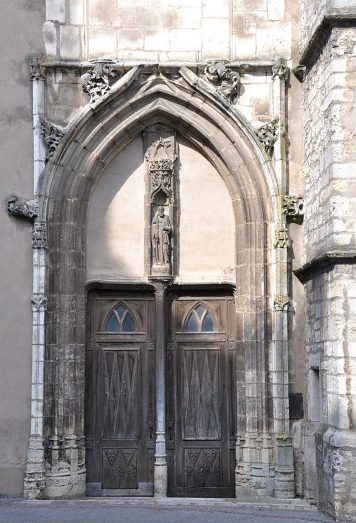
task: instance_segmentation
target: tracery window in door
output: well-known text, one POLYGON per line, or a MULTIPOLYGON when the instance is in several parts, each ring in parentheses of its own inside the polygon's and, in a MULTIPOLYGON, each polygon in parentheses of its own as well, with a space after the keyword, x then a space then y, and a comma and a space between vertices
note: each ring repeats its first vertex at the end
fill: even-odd
POLYGON ((124 333, 137 332, 137 327, 135 319, 133 313, 123 304, 119 304, 110 312, 105 323, 104 330, 105 332, 124 333))
POLYGON ((216 331, 216 323, 211 312, 202 304, 200 303, 195 306, 187 316, 183 328, 183 332, 212 332, 216 331))

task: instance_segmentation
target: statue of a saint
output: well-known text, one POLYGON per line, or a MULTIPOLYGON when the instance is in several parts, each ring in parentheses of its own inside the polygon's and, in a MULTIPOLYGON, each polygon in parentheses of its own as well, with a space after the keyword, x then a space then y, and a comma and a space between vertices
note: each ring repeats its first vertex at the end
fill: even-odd
POLYGON ((159 206, 153 218, 151 231, 152 243, 152 256, 154 265, 170 265, 170 237, 172 229, 170 220, 168 215, 165 214, 164 206, 159 206))

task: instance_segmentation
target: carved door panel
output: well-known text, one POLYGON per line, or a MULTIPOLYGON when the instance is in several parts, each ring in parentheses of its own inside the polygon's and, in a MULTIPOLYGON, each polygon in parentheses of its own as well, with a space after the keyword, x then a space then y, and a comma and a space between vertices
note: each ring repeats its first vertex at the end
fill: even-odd
POLYGON ((91 293, 89 297, 88 324, 86 402, 87 466, 88 494, 102 496, 109 495, 153 495, 154 422, 155 418, 154 403, 154 302, 152 296, 143 294, 137 296, 130 294, 111 295, 107 293, 91 293))
POLYGON ((171 317, 168 350, 168 406, 167 411, 168 491, 170 495, 194 497, 234 497, 235 442, 236 438, 235 393, 235 354, 233 300, 228 296, 175 297, 170 304, 171 317))

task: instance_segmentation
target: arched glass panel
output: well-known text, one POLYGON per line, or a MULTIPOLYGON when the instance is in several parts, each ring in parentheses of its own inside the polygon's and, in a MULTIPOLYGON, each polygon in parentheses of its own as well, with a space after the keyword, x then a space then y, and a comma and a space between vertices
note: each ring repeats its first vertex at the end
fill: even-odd
POLYGON ((203 321, 202 330, 204 332, 213 332, 214 330, 214 323, 212 318, 209 312, 208 312, 205 317, 203 321))
POLYGON ((207 309, 203 305, 199 304, 191 311, 186 320, 185 325, 183 330, 186 332, 214 332, 215 328, 213 317, 207 309))
POLYGON ((118 332, 119 330, 119 323, 114 313, 111 313, 106 323, 105 329, 103 330, 110 332, 118 332))
POLYGON ((130 312, 126 310, 126 314, 122 322, 122 331, 127 332, 134 332, 135 330, 135 323, 133 318, 130 312))
POLYGON ((131 312, 124 306, 120 304, 111 312, 107 321, 105 327, 104 331, 109 332, 134 332, 137 330, 135 321, 131 312))
POLYGON ((200 327, 197 315, 194 309, 190 314, 186 323, 185 328, 184 330, 188 332, 199 332, 200 328, 198 327, 200 327))
POLYGON ((201 305, 199 305, 194 309, 200 319, 201 319, 203 315, 206 311, 206 309, 201 305))

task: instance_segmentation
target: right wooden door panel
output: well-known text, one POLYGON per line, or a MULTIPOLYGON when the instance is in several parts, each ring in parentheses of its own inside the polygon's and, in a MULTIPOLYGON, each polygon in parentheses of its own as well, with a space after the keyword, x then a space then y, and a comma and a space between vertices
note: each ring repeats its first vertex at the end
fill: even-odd
POLYGON ((175 295, 170 304, 170 327, 168 349, 167 443, 168 463, 168 494, 173 496, 202 497, 234 497, 235 441, 235 431, 236 421, 232 404, 235 400, 234 376, 235 352, 232 298, 223 296, 187 297, 175 295))

